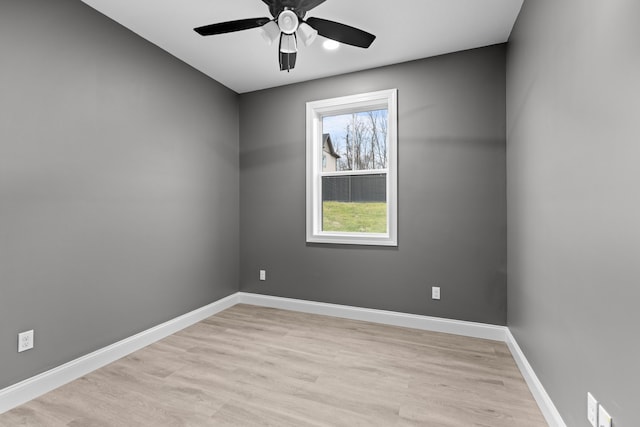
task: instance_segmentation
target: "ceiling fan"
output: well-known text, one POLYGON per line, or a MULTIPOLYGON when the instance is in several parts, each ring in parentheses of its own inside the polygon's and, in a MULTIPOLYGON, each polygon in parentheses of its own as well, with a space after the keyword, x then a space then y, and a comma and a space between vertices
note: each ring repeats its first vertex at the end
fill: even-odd
POLYGON ((368 48, 375 39, 374 35, 359 29, 340 23, 320 18, 310 17, 305 20, 307 12, 325 2, 327 0, 262 0, 268 7, 273 18, 264 17, 246 19, 217 23, 200 27, 193 29, 202 36, 215 35, 261 27, 263 36, 270 45, 279 38, 279 57, 280 69, 289 71, 295 67, 298 39, 302 40, 305 46, 309 46, 318 34, 341 43, 363 48, 368 48))

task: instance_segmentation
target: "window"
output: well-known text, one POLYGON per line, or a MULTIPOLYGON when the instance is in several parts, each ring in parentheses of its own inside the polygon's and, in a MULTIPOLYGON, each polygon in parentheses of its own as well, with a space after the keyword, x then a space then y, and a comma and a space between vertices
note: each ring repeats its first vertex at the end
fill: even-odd
POLYGON ((346 244, 397 246, 397 89, 388 90, 317 101, 307 103, 307 242, 346 244))

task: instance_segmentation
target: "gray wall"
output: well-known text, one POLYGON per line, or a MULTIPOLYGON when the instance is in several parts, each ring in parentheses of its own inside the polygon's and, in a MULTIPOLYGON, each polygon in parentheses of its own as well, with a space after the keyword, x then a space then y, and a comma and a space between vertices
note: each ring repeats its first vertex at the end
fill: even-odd
POLYGON ((590 390, 613 416, 615 427, 638 426, 640 395, 640 342, 638 331, 640 323, 640 165, 640 27, 637 22, 640 6, 637 0, 584 1, 526 0, 510 41, 508 55, 508 247, 509 273, 508 324, 540 379, 569 426, 586 426, 586 393, 590 390))
POLYGON ((238 96, 76 0, 15 0, 0 3, 0 331, 0 389, 237 291, 238 275, 238 96), (35 328, 35 349, 20 354, 16 353, 17 332, 35 328))
POLYGON ((498 324, 506 323, 505 54, 504 44, 362 72, 240 95, 241 249, 240 287, 242 291, 498 324), (398 87, 399 105, 399 248, 310 245, 305 244, 305 103, 309 101, 398 87), (430 300, 430 287, 436 284, 442 287, 442 301, 430 300), (267 269, 267 282, 258 282, 259 268, 267 269))

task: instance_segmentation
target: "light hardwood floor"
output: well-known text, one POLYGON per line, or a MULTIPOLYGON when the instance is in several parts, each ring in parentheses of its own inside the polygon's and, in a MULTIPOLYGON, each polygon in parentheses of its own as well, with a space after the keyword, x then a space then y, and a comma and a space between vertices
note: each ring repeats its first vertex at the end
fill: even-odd
POLYGON ((237 305, 0 416, 0 427, 31 426, 255 426, 453 426, 512 427, 547 426, 506 345, 499 342, 246 305, 237 305))

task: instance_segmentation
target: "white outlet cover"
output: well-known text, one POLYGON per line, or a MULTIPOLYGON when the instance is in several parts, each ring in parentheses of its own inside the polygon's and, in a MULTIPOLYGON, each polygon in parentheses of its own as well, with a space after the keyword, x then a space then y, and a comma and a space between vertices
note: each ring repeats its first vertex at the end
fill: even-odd
POLYGON ((433 288, 432 286, 432 299, 436 300, 440 300, 440 287, 438 287, 434 286, 433 288))
POLYGON ((590 423, 593 427, 598 427, 597 425, 598 403, 596 399, 588 391, 587 396, 587 418, 590 423))
POLYGON ((598 405, 598 427, 612 427, 612 418, 608 413, 602 406, 603 405, 598 405))
POLYGON ((261 281, 265 281, 266 279, 266 270, 260 270, 259 273, 259 278, 261 281))
POLYGON ((29 330, 31 331, 26 331, 18 334, 18 352, 22 352, 34 348, 34 330, 29 330))

